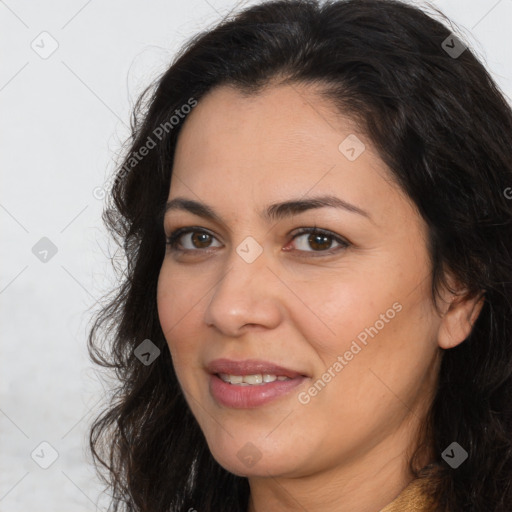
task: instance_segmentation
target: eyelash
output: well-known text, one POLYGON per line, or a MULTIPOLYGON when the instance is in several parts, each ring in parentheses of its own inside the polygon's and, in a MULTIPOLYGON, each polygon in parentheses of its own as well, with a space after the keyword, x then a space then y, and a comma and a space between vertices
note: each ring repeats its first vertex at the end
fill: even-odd
MULTIPOLYGON (((340 246, 331 249, 316 251, 297 251, 299 252, 312 253, 313 257, 329 256, 348 247, 350 243, 344 239, 327 230, 320 229, 316 227, 303 228, 298 232, 293 235, 292 241, 305 234, 323 235, 340 244, 340 246)), ((184 234, 197 233, 206 234, 214 238, 215 238, 211 233, 201 228, 191 227, 183 227, 172 232, 166 239, 166 243, 172 252, 185 253, 189 253, 211 252, 212 248, 196 249, 179 249, 179 240, 184 234)), ((300 256, 304 258, 309 256, 300 256)))

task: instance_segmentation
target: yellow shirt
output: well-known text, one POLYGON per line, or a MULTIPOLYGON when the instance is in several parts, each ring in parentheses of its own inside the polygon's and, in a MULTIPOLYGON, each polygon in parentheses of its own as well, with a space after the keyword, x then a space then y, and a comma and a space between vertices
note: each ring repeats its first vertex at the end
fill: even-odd
POLYGON ((378 512, 431 512, 435 511, 435 504, 431 498, 426 493, 423 489, 424 480, 420 479, 416 479, 411 482, 394 500, 378 512))

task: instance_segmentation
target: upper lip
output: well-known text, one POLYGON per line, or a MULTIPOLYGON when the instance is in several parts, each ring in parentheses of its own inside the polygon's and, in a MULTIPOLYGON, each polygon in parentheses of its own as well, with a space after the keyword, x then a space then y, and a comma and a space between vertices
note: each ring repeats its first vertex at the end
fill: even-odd
POLYGON ((233 360, 224 358, 211 361, 206 367, 209 373, 214 374, 222 373, 241 376, 259 374, 270 374, 280 376, 285 376, 291 378, 306 376, 304 373, 287 368, 284 367, 271 362, 257 359, 233 360))

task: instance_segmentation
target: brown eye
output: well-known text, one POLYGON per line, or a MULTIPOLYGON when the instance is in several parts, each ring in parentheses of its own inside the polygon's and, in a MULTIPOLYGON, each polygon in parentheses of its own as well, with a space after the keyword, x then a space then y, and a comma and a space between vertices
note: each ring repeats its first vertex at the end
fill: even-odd
POLYGON ((208 247, 211 242, 211 237, 209 234, 200 232, 193 232, 190 240, 191 240, 193 245, 198 248, 204 248, 208 247))
POLYGON ((329 236, 321 234, 321 235, 314 234, 310 234, 308 238, 308 242, 314 250, 324 250, 329 249, 332 243, 332 239, 329 236))
POLYGON ((299 252, 319 253, 320 257, 322 253, 331 254, 347 247, 350 245, 349 243, 338 236, 330 232, 321 230, 317 228, 305 228, 298 233, 292 238, 299 252), (333 242, 339 245, 334 247, 332 247, 333 242), (295 241, 303 238, 299 243, 295 242, 295 241))
MULTIPOLYGON (((293 252, 303 253, 307 256, 327 256, 344 249, 348 247, 350 243, 334 233, 316 228, 304 228, 293 236, 292 241, 299 247, 293 252), (302 242, 296 243, 295 240, 300 240, 302 237, 302 242), (333 247, 333 242, 338 245, 333 247)), ((170 247, 172 251, 188 253, 200 252, 215 247, 220 247, 211 244, 217 239, 210 233, 202 229, 196 228, 180 228, 173 232, 167 239, 167 243, 170 247)), ((287 253, 291 249, 286 249, 287 253)))
POLYGON ((189 228, 185 229, 182 228, 175 231, 167 238, 167 243, 173 250, 180 251, 192 251, 210 248, 212 241, 216 239, 209 233, 203 230, 189 228))

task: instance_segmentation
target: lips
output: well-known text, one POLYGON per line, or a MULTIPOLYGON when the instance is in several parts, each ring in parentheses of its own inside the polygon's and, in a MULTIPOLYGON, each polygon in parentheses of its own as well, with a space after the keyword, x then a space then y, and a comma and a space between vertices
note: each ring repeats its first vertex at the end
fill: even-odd
POLYGON ((209 373, 214 375, 221 373, 241 376, 259 374, 268 374, 280 376, 285 376, 291 379, 298 377, 309 377, 305 373, 281 366, 267 361, 255 359, 241 360, 232 360, 223 358, 214 360, 209 363, 206 368, 209 373))

